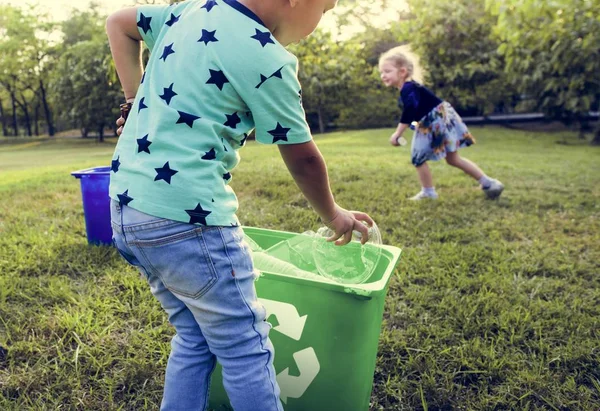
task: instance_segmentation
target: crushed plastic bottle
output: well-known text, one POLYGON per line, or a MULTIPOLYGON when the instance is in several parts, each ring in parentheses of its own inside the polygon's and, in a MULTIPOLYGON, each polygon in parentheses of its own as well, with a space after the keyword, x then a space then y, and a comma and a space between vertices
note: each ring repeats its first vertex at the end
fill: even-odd
POLYGON ((267 272, 280 274, 298 278, 304 278, 318 281, 323 279, 320 275, 307 271, 301 269, 292 264, 277 258, 271 256, 264 252, 253 252, 253 262, 256 269, 262 272, 267 272))
POLYGON ((316 232, 308 231, 280 242, 265 250, 245 234, 245 239, 252 251, 254 264, 259 271, 272 272, 302 278, 346 284, 359 284, 365 282, 372 274, 377 266, 381 253, 381 236, 378 228, 375 224, 368 228, 369 236, 368 242, 364 246, 360 243, 361 233, 354 230, 352 241, 344 246, 339 246, 325 240, 333 235, 332 230, 327 227, 322 227, 316 232))
POLYGON ((314 241, 317 234, 312 231, 308 231, 292 237, 285 241, 283 241, 266 250, 266 253, 272 256, 289 262, 302 270, 308 271, 318 275, 318 271, 315 264, 313 255, 314 245, 314 241))
MULTIPOLYGON (((275 256, 269 254, 269 250, 264 250, 252 239, 248 236, 244 234, 244 239, 248 244, 252 252, 253 262, 254 266, 258 271, 275 273, 300 278, 305 278, 320 281, 324 279, 315 271, 313 272, 302 269, 305 265, 299 251, 294 252, 297 254, 281 255, 281 252, 275 256)), ((278 244, 286 245, 290 244, 300 244, 305 241, 304 238, 297 239, 302 236, 296 236, 289 240, 278 244)), ((311 243, 312 245, 312 238, 310 238, 311 243)))
POLYGON ((361 236, 359 231, 354 231, 352 241, 343 246, 337 246, 333 243, 325 240, 333 235, 333 231, 327 227, 322 227, 317 231, 315 241, 313 255, 315 263, 318 273, 324 277, 339 283, 348 284, 359 284, 365 282, 373 273, 379 261, 381 254, 381 236, 377 225, 373 224, 369 229, 369 238, 367 243, 363 245, 360 244, 361 236))

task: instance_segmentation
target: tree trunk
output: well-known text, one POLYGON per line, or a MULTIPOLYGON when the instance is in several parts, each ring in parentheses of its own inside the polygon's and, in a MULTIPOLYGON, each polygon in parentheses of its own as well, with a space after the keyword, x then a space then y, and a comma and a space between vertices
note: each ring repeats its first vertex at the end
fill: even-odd
POLYGON ((20 106, 23 111, 24 115, 24 118, 26 125, 28 136, 32 136, 31 120, 27 105, 27 102, 24 96, 22 94, 23 102, 21 102, 18 100, 16 100, 17 104, 20 106))
POLYGON ((318 105, 318 109, 317 110, 318 116, 319 130, 321 134, 325 133, 325 125, 322 110, 322 106, 320 105, 318 105))
POLYGON ((16 105, 16 97, 12 91, 10 93, 11 98, 12 110, 13 130, 13 134, 15 137, 18 136, 18 126, 17 122, 16 105))
POLYGON ((48 133, 51 137, 55 135, 55 129, 52 118, 52 114, 51 114, 47 100, 46 93, 46 91, 42 80, 40 78, 40 90, 42 102, 46 118, 46 120, 48 127, 48 133))
POLYGON ((590 130, 590 128, 589 123, 585 120, 583 119, 579 119, 579 131, 578 138, 582 140, 584 140, 586 139, 585 132, 590 130))
POLYGON ((600 120, 599 120, 596 127, 592 141, 589 143, 592 145, 600 146, 600 120))
POLYGON ((100 143, 104 142, 104 124, 101 124, 98 131, 98 142, 100 143))
POLYGON ((34 132, 36 136, 39 136, 39 104, 40 103, 36 104, 34 112, 34 132))
POLYGON ((2 104, 2 102, 0 102, 0 117, 2 124, 2 128, 3 134, 4 136, 8 136, 8 130, 7 123, 5 115, 2 104))

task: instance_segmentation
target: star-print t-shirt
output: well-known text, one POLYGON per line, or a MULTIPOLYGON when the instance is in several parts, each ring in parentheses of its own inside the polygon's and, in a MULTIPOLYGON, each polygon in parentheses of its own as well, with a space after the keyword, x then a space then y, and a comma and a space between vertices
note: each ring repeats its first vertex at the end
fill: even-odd
POLYGON ((281 45, 253 12, 235 0, 191 0, 173 5, 139 7, 137 11, 138 29, 151 54, 128 119, 115 150, 111 166, 110 197, 135 209, 154 216, 195 224, 225 226, 240 225, 236 215, 238 201, 231 187, 232 171, 240 159, 238 151, 246 142, 248 134, 254 129, 257 142, 268 144, 296 144, 310 141, 311 137, 301 102, 301 89, 297 77, 297 59, 281 45))

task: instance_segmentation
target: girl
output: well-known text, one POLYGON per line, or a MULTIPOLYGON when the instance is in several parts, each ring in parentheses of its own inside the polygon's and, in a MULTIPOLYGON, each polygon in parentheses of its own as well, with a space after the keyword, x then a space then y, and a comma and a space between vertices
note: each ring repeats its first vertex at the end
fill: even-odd
POLYGON ((432 175, 427 163, 430 160, 435 161, 445 158, 448 164, 458 168, 478 181, 487 198, 492 199, 498 198, 504 189, 503 184, 497 180, 489 177, 474 163, 459 156, 458 151, 459 147, 467 147, 475 143, 475 139, 470 133, 460 117, 449 103, 441 100, 431 90, 412 80, 414 68, 413 64, 402 51, 402 47, 397 47, 388 51, 381 56, 379 62, 379 68, 384 85, 398 88, 400 92, 398 103, 404 107, 401 120, 396 130, 390 137, 390 143, 396 147, 405 141, 401 136, 414 120, 418 123, 413 137, 411 150, 412 164, 416 167, 422 190, 410 200, 435 199, 439 198, 432 183, 432 175))

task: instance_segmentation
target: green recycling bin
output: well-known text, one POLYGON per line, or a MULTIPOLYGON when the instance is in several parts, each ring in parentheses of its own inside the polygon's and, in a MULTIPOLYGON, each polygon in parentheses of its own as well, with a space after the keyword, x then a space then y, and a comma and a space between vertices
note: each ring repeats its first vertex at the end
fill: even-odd
MULTIPOLYGON (((379 259, 371 277, 361 284, 351 285, 317 281, 264 272, 256 283, 257 295, 267 310, 267 319, 273 326, 269 335, 275 349, 274 365, 281 390, 281 400, 286 411, 363 411, 369 409, 385 297, 391 276, 400 257, 401 249, 384 245, 379 259)), ((244 232, 262 248, 267 249, 298 234, 293 233, 248 227, 244 227, 244 232)), ((218 365, 212 377, 209 406, 210 410, 231 410, 227 395, 223 387, 221 369, 218 365)))

